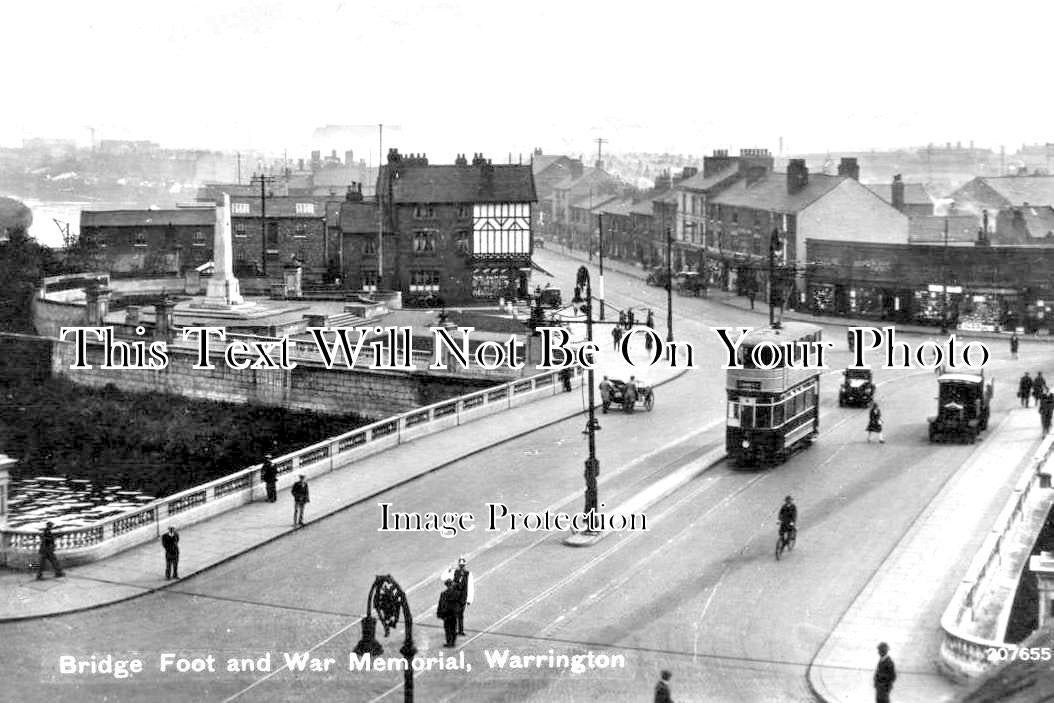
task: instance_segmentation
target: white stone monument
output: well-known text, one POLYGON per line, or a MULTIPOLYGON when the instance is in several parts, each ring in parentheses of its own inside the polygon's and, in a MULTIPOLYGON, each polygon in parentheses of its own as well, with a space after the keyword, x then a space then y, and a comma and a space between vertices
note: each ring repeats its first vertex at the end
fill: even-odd
POLYGON ((216 205, 216 221, 214 235, 213 262, 213 274, 207 285, 205 304, 209 306, 240 306, 244 301, 240 293, 239 281, 233 274, 232 232, 229 194, 224 193, 222 205, 216 205))

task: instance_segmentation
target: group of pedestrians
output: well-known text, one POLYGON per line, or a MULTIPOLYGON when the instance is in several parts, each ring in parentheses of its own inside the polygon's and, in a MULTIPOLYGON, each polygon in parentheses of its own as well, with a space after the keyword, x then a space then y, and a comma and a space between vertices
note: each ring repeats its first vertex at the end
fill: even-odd
MULTIPOLYGON (((612 326, 613 349, 618 352, 623 336, 627 334, 632 334, 633 328, 636 324, 636 319, 633 310, 631 309, 625 311, 620 311, 618 323, 612 326)), ((645 336, 645 349, 649 351, 653 348, 653 342, 651 330, 654 330, 655 323, 653 311, 648 309, 645 324, 649 331, 645 336)))
POLYGON ((1030 377, 1028 372, 1025 372, 1019 382, 1018 396, 1022 407, 1026 408, 1030 407, 1030 400, 1034 398, 1040 418, 1043 435, 1047 434, 1051 431, 1052 417, 1054 413, 1054 393, 1050 389, 1041 372, 1037 372, 1035 378, 1030 377))
MULTIPOLYGON (((628 381, 622 386, 622 404, 624 412, 633 412, 634 407, 638 396, 638 383, 632 374, 628 381)), ((614 386, 609 377, 605 375, 599 385, 602 409, 602 413, 607 413, 614 399, 614 386)))
POLYGON ((465 557, 460 557, 456 567, 447 570, 443 575, 442 579, 444 586, 439 598, 436 615, 443 621, 445 640, 444 647, 454 647, 458 636, 464 636, 464 615, 466 607, 471 604, 474 598, 474 586, 472 576, 468 569, 465 557))

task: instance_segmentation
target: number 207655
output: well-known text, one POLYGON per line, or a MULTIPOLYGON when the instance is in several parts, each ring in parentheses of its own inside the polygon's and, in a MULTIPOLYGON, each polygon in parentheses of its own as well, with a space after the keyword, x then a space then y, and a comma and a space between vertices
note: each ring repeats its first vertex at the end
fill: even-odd
POLYGON ((1054 649, 1046 647, 1014 648, 1013 647, 994 647, 986 649, 986 657, 989 662, 1028 661, 1051 661, 1054 657, 1054 649))

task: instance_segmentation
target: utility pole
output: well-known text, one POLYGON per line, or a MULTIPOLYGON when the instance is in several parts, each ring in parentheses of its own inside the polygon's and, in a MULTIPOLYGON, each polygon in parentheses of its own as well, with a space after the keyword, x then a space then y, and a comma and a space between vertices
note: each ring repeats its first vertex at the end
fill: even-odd
MULTIPOLYGON (((383 234, 384 210, 383 191, 386 190, 386 185, 382 184, 378 177, 378 191, 377 196, 379 217, 378 240, 377 250, 378 254, 378 272, 377 287, 378 291, 383 290, 383 234)), ((379 147, 378 154, 378 176, 383 165, 383 124, 379 122, 378 127, 379 147)), ((390 171, 387 175, 389 182, 391 177, 390 171)))
POLYGON ((264 274, 267 275, 267 251, 266 210, 266 200, 267 196, 266 189, 266 185, 276 180, 274 176, 265 176, 262 169, 259 176, 260 184, 261 208, 261 215, 260 219, 261 225, 261 242, 262 252, 261 267, 264 274))
POLYGON ((597 168, 600 168, 602 163, 602 144, 607 142, 608 140, 602 138, 598 138, 594 140, 597 143, 598 147, 597 168))
POLYGON ((604 286, 603 249, 603 228, 602 213, 598 213, 599 249, 599 298, 600 302, 599 309, 599 320, 605 321, 605 314, 604 309, 605 305, 604 286))
POLYGON ((666 282, 667 306, 667 352, 671 361, 673 361, 671 344, 673 340, 672 286, 672 235, 670 227, 665 227, 666 243, 666 267, 667 271, 666 282))

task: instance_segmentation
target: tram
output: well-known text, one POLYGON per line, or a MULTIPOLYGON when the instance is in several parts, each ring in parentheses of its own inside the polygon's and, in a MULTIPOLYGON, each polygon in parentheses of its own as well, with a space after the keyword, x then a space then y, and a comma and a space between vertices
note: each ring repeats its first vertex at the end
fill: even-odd
POLYGON ((803 345, 821 342, 822 330, 818 326, 801 322, 788 321, 777 327, 756 328, 744 335, 737 351, 737 368, 728 368, 726 386, 727 400, 726 450, 729 458, 738 466, 769 467, 785 461, 795 450, 809 446, 819 434, 819 389, 820 369, 810 367, 803 355, 803 345))

